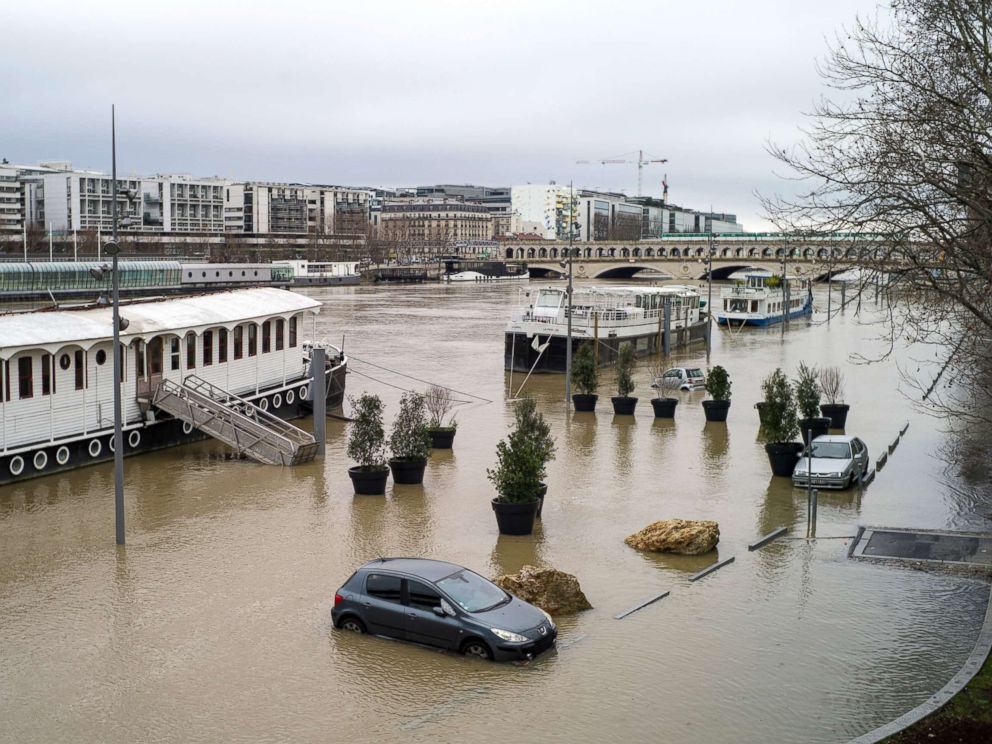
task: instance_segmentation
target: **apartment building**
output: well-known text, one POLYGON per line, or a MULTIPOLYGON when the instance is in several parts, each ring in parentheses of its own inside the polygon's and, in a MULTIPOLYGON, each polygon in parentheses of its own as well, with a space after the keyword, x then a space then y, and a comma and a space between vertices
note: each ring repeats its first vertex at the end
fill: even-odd
POLYGON ((383 239, 439 247, 450 242, 458 241, 489 240, 493 238, 494 220, 486 206, 455 199, 413 198, 388 199, 381 208, 379 234, 383 239))
POLYGON ((578 192, 572 192, 568 186, 550 184, 530 184, 511 187, 511 207, 515 226, 519 225, 520 231, 531 233, 548 240, 567 240, 570 225, 578 219, 578 192))
POLYGON ((331 233, 358 234, 365 232, 369 223, 373 192, 367 189, 354 189, 341 187, 283 183, 250 182, 235 185, 228 192, 225 206, 227 230, 234 230, 239 221, 244 232, 258 234, 272 233, 285 234, 331 233))
POLYGON ((0 235, 20 234, 24 228, 25 213, 24 202, 24 187, 19 178, 17 169, 3 165, 0 168, 0 235))

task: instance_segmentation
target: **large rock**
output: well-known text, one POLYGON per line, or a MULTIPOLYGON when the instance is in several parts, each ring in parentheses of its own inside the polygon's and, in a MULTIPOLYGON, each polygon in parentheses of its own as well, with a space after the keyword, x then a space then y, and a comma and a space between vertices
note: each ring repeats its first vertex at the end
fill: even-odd
POLYGON ((655 522, 625 539, 626 544, 636 549, 657 552, 670 552, 693 555, 705 553, 715 548, 719 540, 720 533, 718 523, 710 520, 692 520, 670 519, 655 522))
POLYGON ((552 614, 568 614, 592 608, 574 576, 551 568, 540 568, 525 564, 518 573, 499 576, 492 580, 506 591, 552 614))

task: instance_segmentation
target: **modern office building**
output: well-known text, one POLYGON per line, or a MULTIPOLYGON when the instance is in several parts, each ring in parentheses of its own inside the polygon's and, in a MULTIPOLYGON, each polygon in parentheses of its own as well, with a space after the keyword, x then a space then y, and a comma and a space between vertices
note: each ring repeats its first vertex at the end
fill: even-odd
POLYGON ((19 178, 18 169, 4 165, 0 165, 0 235, 22 234, 25 224, 24 186, 19 178))
POLYGON ((255 234, 359 234, 365 232, 369 223, 373 190, 302 184, 249 182, 242 184, 234 184, 225 203, 227 230, 235 230, 240 218, 243 232, 255 234))
POLYGON ((516 227, 522 232, 532 233, 549 240, 564 240, 568 238, 569 226, 578 219, 578 191, 573 191, 567 186, 550 183, 548 184, 530 184, 511 187, 511 207, 516 227))

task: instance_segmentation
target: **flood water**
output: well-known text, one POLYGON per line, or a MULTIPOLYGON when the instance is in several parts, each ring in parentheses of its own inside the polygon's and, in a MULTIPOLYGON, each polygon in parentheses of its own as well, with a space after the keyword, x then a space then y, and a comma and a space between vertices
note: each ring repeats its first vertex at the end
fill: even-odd
MULTIPOLYGON (((0 742, 541 741, 842 742, 898 715, 925 699, 956 673, 973 646, 988 599, 988 585, 966 577, 851 561, 845 555, 858 525, 989 529, 988 508, 963 496, 962 484, 937 455, 947 442, 936 423, 911 409, 894 362, 856 366, 849 355, 879 351, 875 329, 858 324, 851 309, 826 325, 824 313, 781 330, 715 331, 712 361, 728 368, 734 385, 728 424, 705 424, 698 393, 683 393, 675 422, 653 421, 646 360, 637 371, 639 407, 635 419, 613 418, 608 399, 612 375, 604 375, 598 414, 575 416, 565 402, 562 376, 532 378, 527 384, 557 436, 558 457, 550 466, 543 520, 531 537, 500 537, 489 503, 494 493, 484 473, 512 417, 502 365, 503 327, 518 296, 517 286, 425 286, 313 289, 326 304, 316 323, 316 338, 344 344, 354 358, 348 391, 382 394, 390 422, 402 387, 425 387, 389 369, 489 399, 460 405, 454 451, 433 454, 423 486, 390 486, 385 497, 354 497, 347 471, 344 424, 329 419, 327 460, 285 470, 229 459, 222 445, 206 442, 125 460, 127 547, 114 547, 112 464, 102 465, 0 489, 0 742), (334 631, 328 618, 334 591, 363 560, 390 555, 428 556, 459 562, 487 575, 518 570, 524 564, 548 565, 576 574, 595 609, 560 621, 560 649, 527 665, 490 664, 404 644, 334 631), (799 361, 840 364, 847 377, 848 431, 865 439, 873 460, 908 421, 910 429, 874 483, 862 490, 820 494, 818 540, 805 541, 806 494, 771 476, 753 411, 763 377, 779 365, 793 374, 799 361), (659 518, 712 518, 720 523, 719 559, 735 556, 736 562, 694 584, 687 577, 717 558, 645 555, 626 547, 622 538, 659 518), (745 544, 782 525, 791 535, 751 554, 745 544), (666 588, 672 595, 618 622, 613 615, 666 588)), ((704 350, 673 354, 672 363, 705 363, 704 350)))

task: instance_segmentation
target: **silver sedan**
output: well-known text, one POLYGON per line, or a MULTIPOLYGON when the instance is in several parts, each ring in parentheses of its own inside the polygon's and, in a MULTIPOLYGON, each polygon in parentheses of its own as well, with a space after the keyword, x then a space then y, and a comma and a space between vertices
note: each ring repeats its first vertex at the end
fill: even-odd
POLYGON ((797 462, 792 478, 795 487, 806 487, 810 484, 815 487, 844 489, 861 480, 868 474, 870 460, 866 445, 857 437, 845 435, 824 435, 814 439, 797 462))

